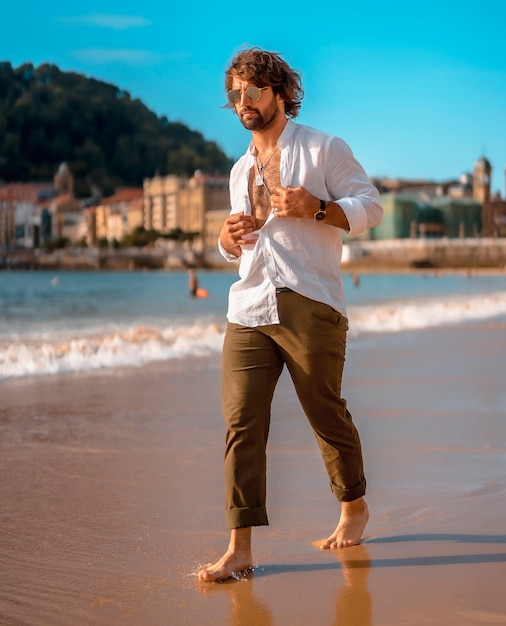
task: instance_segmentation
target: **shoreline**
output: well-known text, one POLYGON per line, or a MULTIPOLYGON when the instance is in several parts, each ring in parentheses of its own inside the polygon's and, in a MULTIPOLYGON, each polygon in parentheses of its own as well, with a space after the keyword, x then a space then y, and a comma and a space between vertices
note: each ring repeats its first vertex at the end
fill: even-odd
MULTIPOLYGON (((351 274, 366 275, 397 274, 401 275, 405 274, 426 276, 449 275, 460 275, 497 276, 506 275, 506 267, 489 267, 473 266, 465 267, 440 267, 418 268, 402 266, 374 265, 367 266, 363 265, 343 264, 340 271, 343 276, 351 274)), ((176 267, 143 268, 141 267, 132 269, 128 267, 103 269, 67 265, 62 267, 58 266, 26 267, 6 268, 0 266, 0 273, 5 272, 27 272, 31 271, 52 273, 57 272, 98 272, 103 273, 126 272, 130 273, 159 272, 187 272, 189 268, 184 266, 176 267)), ((237 266, 223 265, 215 266, 193 266, 193 269, 204 274, 208 272, 216 272, 237 274, 237 266)))

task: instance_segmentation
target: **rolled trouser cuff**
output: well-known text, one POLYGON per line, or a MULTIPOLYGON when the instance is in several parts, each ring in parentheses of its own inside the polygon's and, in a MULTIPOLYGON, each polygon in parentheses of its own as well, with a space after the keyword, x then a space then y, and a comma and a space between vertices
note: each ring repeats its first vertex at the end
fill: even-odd
POLYGON ((347 489, 337 485, 331 482, 330 485, 333 493, 337 499, 341 502, 350 502, 364 496, 366 492, 366 481, 364 477, 357 485, 352 488, 347 489))
POLYGON ((239 508, 229 509, 225 511, 226 527, 229 529, 250 527, 255 526, 268 525, 269 523, 265 507, 259 507, 253 508, 247 507, 245 508, 239 508))

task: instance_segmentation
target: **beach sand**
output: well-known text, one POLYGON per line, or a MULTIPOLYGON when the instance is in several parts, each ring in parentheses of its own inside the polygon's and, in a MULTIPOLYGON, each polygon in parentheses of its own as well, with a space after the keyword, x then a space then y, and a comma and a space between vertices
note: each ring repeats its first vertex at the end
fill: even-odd
POLYGON ((350 626, 438 624, 448 626, 506 624, 506 387, 504 383, 506 323, 499 320, 407 333, 364 336, 350 341, 343 390, 361 434, 365 457, 371 518, 363 545, 339 551, 320 551, 312 544, 330 533, 337 523, 338 505, 332 496, 315 441, 296 400, 289 379, 283 374, 275 397, 268 461, 268 504, 271 526, 254 529, 254 572, 250 577, 219 584, 200 583, 194 574, 200 565, 218 559, 229 541, 223 519, 223 426, 220 408, 220 357, 154 364, 141 368, 0 383, 0 556, 0 623, 8 625, 114 625, 350 626))

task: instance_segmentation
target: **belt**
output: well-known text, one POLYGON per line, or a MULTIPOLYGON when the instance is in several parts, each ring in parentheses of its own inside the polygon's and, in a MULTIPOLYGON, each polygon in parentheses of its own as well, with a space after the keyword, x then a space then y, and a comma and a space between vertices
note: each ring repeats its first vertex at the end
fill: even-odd
POLYGON ((293 290, 287 287, 276 287, 276 294, 289 292, 293 292, 293 290))

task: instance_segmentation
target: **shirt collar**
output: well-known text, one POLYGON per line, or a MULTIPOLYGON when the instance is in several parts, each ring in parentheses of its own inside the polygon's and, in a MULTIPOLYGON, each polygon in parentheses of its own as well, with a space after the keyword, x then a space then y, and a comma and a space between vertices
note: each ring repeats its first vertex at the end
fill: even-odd
MULTIPOLYGON (((287 119, 287 122, 279 138, 278 139, 277 144, 281 150, 288 146, 294 133, 296 129, 296 123, 291 120, 292 119, 287 119)), ((251 158, 255 158, 256 150, 253 141, 251 141, 248 148, 248 151, 251 158)))

